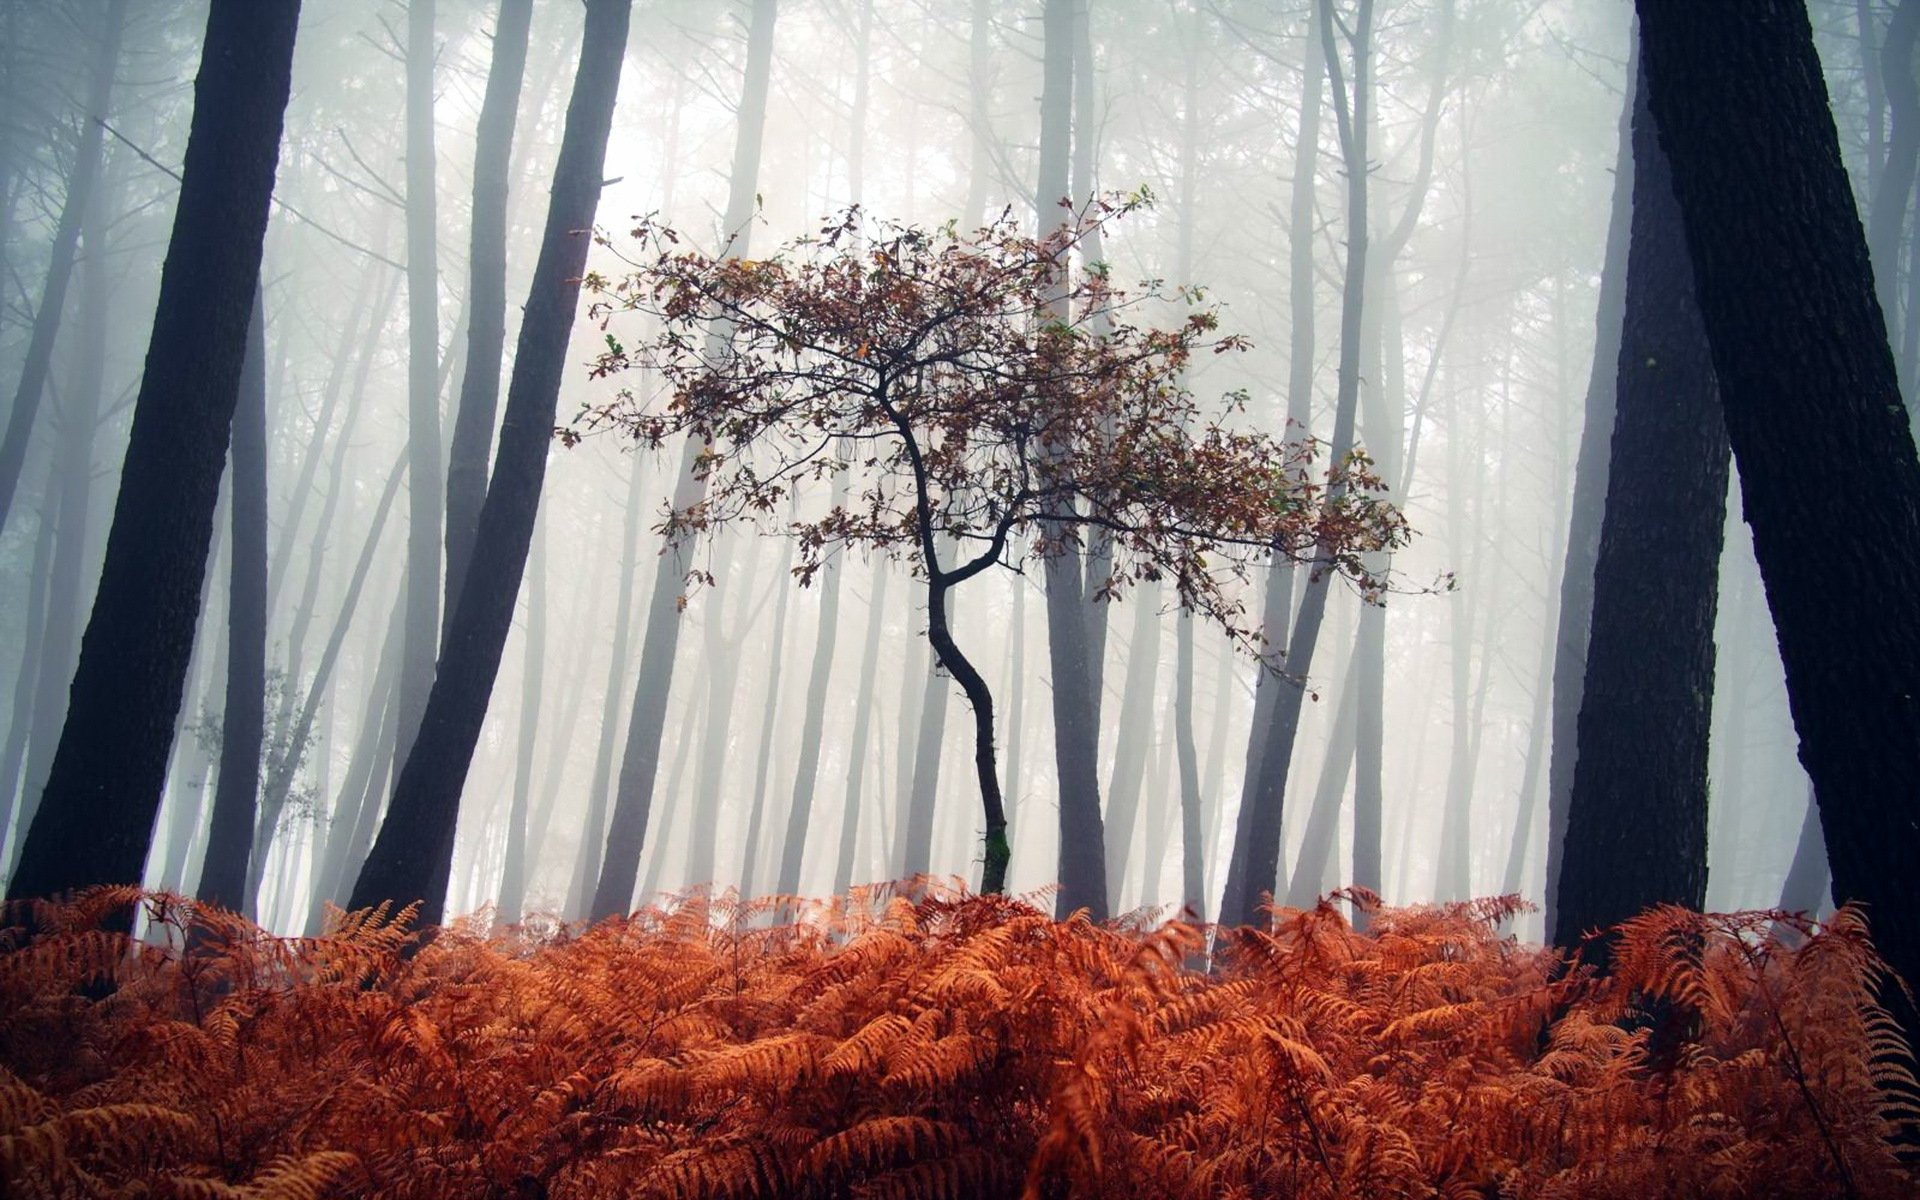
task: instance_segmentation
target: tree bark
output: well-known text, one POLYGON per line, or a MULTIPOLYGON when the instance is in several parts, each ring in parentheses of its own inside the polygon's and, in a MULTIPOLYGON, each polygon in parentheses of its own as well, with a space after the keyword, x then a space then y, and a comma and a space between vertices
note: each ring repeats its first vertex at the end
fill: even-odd
POLYGON ((290 75, 299 0, 215 0, 210 8, 179 198, 100 583, 74 679, 67 720, 9 897, 49 895, 97 883, 133 883, 141 879, 194 635, 194 626, 256 284, 290 75))
POLYGON ((1609 452, 1615 418, 1615 402, 1625 305, 1628 250, 1634 188, 1634 164, 1631 123, 1639 85, 1637 37, 1628 55, 1628 93, 1622 111, 1610 218, 1597 302, 1594 352, 1584 407, 1583 429, 1576 459, 1557 617, 1552 689, 1545 889, 1542 915, 1548 932, 1556 928, 1560 869, 1577 752, 1576 730, 1584 683, 1593 599, 1594 573, 1608 482, 1609 452))
POLYGON ((1659 902, 1700 908, 1705 898, 1708 752, 1715 649, 1713 637, 1729 458, 1709 350, 1694 298, 1686 241, 1665 157, 1647 103, 1647 87, 1635 88, 1633 209, 1609 484, 1595 573, 1591 629, 1553 939, 1561 947, 1574 948, 1586 932, 1614 925, 1659 902))
MULTIPOLYGON (((1914 905, 1909 875, 1920 854, 1920 822, 1911 799, 1920 770, 1920 470, 1907 420, 1806 13, 1788 0, 1700 0, 1684 5, 1640 4, 1646 79, 1663 146, 1669 157, 1749 524, 1779 642, 1801 756, 1816 791, 1837 901, 1867 904, 1879 950, 1908 984, 1920 983, 1920 906, 1914 905)), ((1881 993, 1909 1031, 1916 1015, 1898 988, 1881 993)))
POLYGON ((512 619, 541 498, 556 406, 590 240, 581 231, 591 227, 602 185, 603 162, 627 39, 631 0, 590 0, 585 14, 585 36, 554 177, 546 224, 518 342, 495 466, 477 527, 469 576, 489 586, 463 590, 416 741, 399 772, 389 810, 348 905, 360 909, 388 900, 404 905, 418 900, 422 925, 439 924, 446 895, 460 800, 512 619))
POLYGON ((539 525, 529 551, 526 630, 523 652, 522 695, 514 779, 495 918, 496 924, 509 925, 519 923, 524 905, 528 870, 527 851, 529 805, 543 686, 543 670, 546 653, 546 613, 547 607, 546 526, 539 525))

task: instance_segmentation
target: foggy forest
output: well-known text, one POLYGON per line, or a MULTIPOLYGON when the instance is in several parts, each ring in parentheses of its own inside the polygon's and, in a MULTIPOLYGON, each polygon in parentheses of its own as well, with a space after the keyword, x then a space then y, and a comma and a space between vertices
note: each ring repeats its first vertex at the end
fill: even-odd
POLYGON ((1920 1182, 1920 480, 1920 0, 0 0, 0 1179, 8 1196, 556 1197, 1909 1196, 1920 1182))

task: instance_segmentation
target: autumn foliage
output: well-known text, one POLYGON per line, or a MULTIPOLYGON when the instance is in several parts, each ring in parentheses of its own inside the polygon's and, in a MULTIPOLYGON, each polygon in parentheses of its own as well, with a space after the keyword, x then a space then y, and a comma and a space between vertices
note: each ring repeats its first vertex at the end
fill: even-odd
POLYGON ((1917 1184, 1890 1148, 1912 1117, 1913 1066, 1872 994, 1880 969, 1859 916, 1845 909, 1822 928, 1775 924, 1775 914, 1707 916, 1663 908, 1621 927, 1606 981, 1498 933, 1515 902, 1376 912, 1363 934, 1333 904, 1278 914, 1272 929, 1222 933, 1217 974, 1190 970, 1203 938, 1192 926, 1055 922, 1024 902, 922 889, 862 891, 829 907, 688 897, 583 931, 453 927, 422 945, 398 923, 360 913, 320 939, 282 939, 168 896, 141 896, 153 929, 140 943, 101 927, 138 894, 110 890, 31 910, 38 935, 14 930, 0 955, 0 1187, 8 1196, 861 1197, 1906 1196, 1917 1184))

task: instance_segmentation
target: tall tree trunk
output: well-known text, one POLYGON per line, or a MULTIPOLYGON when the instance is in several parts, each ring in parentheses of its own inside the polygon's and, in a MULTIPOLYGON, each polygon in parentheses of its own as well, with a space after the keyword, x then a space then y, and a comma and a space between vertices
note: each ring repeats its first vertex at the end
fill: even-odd
POLYGON ((67 694, 77 656, 89 565, 93 562, 91 520, 94 487, 93 452, 103 398, 104 370, 114 284, 108 270, 112 200, 119 182, 116 171, 93 192, 83 234, 77 339, 72 347, 72 376, 58 418, 58 447, 49 476, 32 564, 24 645, 8 738, 0 768, 0 869, 11 864, 43 789, 65 715, 67 694))
POLYGON ((840 835, 832 890, 835 896, 845 895, 853 882, 864 776, 868 766, 870 735, 873 715, 875 684, 878 671, 882 624, 890 575, 887 563, 876 556, 874 561, 872 590, 870 594, 860 678, 854 706, 854 725, 850 742, 840 835))
POLYGON ((1362 661, 1357 653, 1351 657, 1341 683, 1327 739, 1327 748, 1285 897, 1285 904, 1298 908, 1310 908, 1317 902, 1327 883, 1329 873, 1337 860, 1336 845, 1339 833, 1339 817, 1355 759, 1362 661))
MULTIPOLYGON (((948 681, 942 677, 937 650, 928 655, 921 681, 922 695, 918 707, 917 738, 910 760, 911 766, 910 787, 898 830, 899 848, 895 858, 902 878, 927 874, 932 868, 931 857, 934 821, 945 736, 947 704, 950 691, 948 681)), ((902 725, 903 757, 907 726, 902 725)))
POLYGON ((324 850, 314 884, 306 931, 308 937, 317 935, 324 929, 326 904, 340 902, 347 893, 353 875, 372 841, 391 764, 397 727, 397 682, 404 645, 404 592, 397 593, 370 691, 341 788, 330 815, 324 850))
MULTIPOLYGON (((821 745, 823 740, 826 703, 839 622, 839 606, 842 572, 840 563, 836 559, 824 566, 819 623, 810 671, 792 799, 776 889, 779 895, 798 895, 806 839, 813 805, 821 745)), ((836 474, 833 503, 837 509, 847 502, 846 475, 836 474)), ((790 581, 781 580, 775 586, 790 587, 790 581)))
POLYGON ((253 830, 245 892, 249 905, 257 901, 265 858, 303 761, 316 719, 358 607, 383 532, 408 461, 404 455, 395 461, 376 506, 332 629, 299 712, 283 726, 282 753, 270 763, 261 799, 259 818, 253 830))
POLYGON ((505 338, 508 189, 515 121, 527 56, 533 0, 501 0, 498 7, 492 57, 477 126, 470 236, 467 357, 447 460, 445 612, 454 613, 465 577, 486 487, 505 338))
POLYGON ((1606 504, 1595 571, 1591 629, 1553 939, 1571 949, 1589 931, 1613 925, 1658 902, 1700 908, 1705 898, 1708 753, 1715 646, 1713 636, 1729 457, 1714 381, 1714 366, 1695 300, 1686 244, 1668 165, 1650 111, 1643 73, 1632 119, 1634 192, 1616 409, 1606 504))
POLYGON ((1543 915, 1547 931, 1554 930, 1557 917, 1559 878, 1578 745, 1575 732, 1583 693, 1593 598, 1594 574, 1608 482, 1609 453, 1615 417, 1615 398, 1625 306, 1628 249, 1634 187, 1634 165, 1631 123, 1639 85, 1637 37, 1628 57, 1628 95, 1622 111, 1607 240, 1600 279, 1593 358, 1584 407, 1583 429, 1576 460, 1557 616, 1548 777, 1548 817, 1543 915))
POLYGON ((433 101, 435 0, 407 0, 405 193, 408 333, 409 494, 406 587, 406 652, 400 684, 398 753, 403 760, 410 752, 434 680, 440 621, 441 531, 444 492, 439 378, 437 238, 438 234, 433 101))
MULTIPOLYGON (((753 798, 744 840, 739 887, 742 895, 750 897, 758 894, 759 853, 765 817, 768 778, 778 734, 777 722, 784 667, 788 607, 794 588, 790 586, 794 539, 783 537, 781 555, 775 577, 778 592, 773 620, 773 639, 768 655, 768 672, 756 760, 753 798)), ((793 495, 790 516, 797 510, 797 495, 793 495)))
MULTIPOLYGON (((1161 627, 1158 585, 1149 584, 1138 587, 1130 598, 1134 619, 1127 649, 1128 670, 1121 702, 1115 758, 1106 818, 1106 872, 1111 913, 1124 911, 1121 894, 1138 818, 1149 750, 1153 739, 1153 722, 1157 689, 1161 627)), ((1159 853, 1149 837, 1148 854, 1159 853)), ((1152 898, 1142 895, 1141 904, 1150 903, 1152 898)))
MULTIPOLYGON (((667 699, 671 688, 680 624, 680 601, 694 548, 690 537, 671 544, 661 557, 649 602, 640 666, 603 861, 589 914, 595 920, 629 911, 657 775, 667 699)), ((724 227, 724 254, 747 255, 755 206, 778 0, 754 0, 724 227)), ((690 438, 684 452, 672 501, 677 510, 692 506, 704 495, 704 479, 693 472, 702 447, 690 438)), ((716 328, 710 336, 724 340, 725 332, 716 328)))
MULTIPOLYGON (((1099 737, 1096 673, 1083 566, 1078 552, 1065 551, 1047 556, 1044 567, 1060 831, 1058 914, 1062 917, 1084 907, 1096 919, 1106 918, 1108 893, 1098 771, 1099 737)), ((1041 98, 1039 164, 1035 200, 1037 231, 1042 238, 1062 224, 1064 213, 1057 205, 1069 198, 1076 0, 1045 0, 1043 11, 1043 89, 1041 98)), ((1063 293, 1068 264, 1058 265, 1063 293)))
POLYGON ((546 612, 547 606, 546 525, 537 525, 528 561, 526 634, 523 646, 522 694, 512 799, 505 838, 504 858, 495 919, 497 924, 518 924, 524 907, 528 868, 527 849, 529 805, 543 686, 543 669, 546 653, 546 612))
POLYGON ((267 626, 267 467, 265 350, 263 296, 256 289, 231 430, 232 495, 227 670, 219 763, 207 852, 196 894, 201 901, 254 916, 254 906, 245 886, 258 806, 264 721, 267 626))
MULTIPOLYGON (((1252 803, 1244 808, 1219 912, 1222 923, 1254 924, 1261 892, 1277 887, 1286 784, 1303 701, 1326 604, 1331 567, 1317 562, 1308 582, 1288 643, 1286 667, 1294 679, 1277 688, 1252 803)), ((1334 109, 1347 170, 1347 256, 1341 324, 1341 344, 1334 425, 1330 442, 1329 463, 1340 464, 1352 448, 1358 398, 1364 287, 1368 239, 1367 208, 1367 137, 1370 121, 1372 0, 1359 0, 1350 32, 1354 80, 1350 100, 1340 82, 1338 57, 1334 50, 1331 0, 1319 0, 1323 52, 1334 81, 1334 109)))
POLYGON ((495 465, 475 535, 469 578, 489 581, 486 587, 463 590, 415 744, 399 772, 389 810, 353 892, 350 907, 419 901, 422 924, 438 924, 443 911, 461 796, 509 630, 539 507, 559 390, 590 240, 579 231, 590 228, 600 195, 605 152, 627 39, 631 0, 589 0, 582 49, 554 177, 546 224, 520 332, 495 465))
POLYGON ((600 729, 580 846, 563 911, 568 920, 583 917, 599 872, 606 837, 613 755, 621 711, 621 698, 630 661, 633 598, 640 542, 643 489, 639 462, 628 463, 628 484, 622 532, 620 578, 612 643, 608 655, 606 689, 603 698, 600 729))
MULTIPOLYGON (((1787 0, 1699 0, 1682 6, 1641 3, 1642 48, 1652 108, 1670 162, 1749 525, 1779 641, 1802 761, 1816 790, 1837 902, 1865 902, 1881 954, 1909 984, 1920 984, 1920 909, 1911 902, 1910 865, 1920 859, 1920 826, 1908 801, 1920 768, 1920 466, 1902 406, 1894 367, 1806 13, 1787 0)), ((1915 1012, 1899 988, 1881 992, 1906 1029, 1915 1029, 1915 1012)))
POLYGON ((1824 844, 1817 802, 1810 789, 1807 808, 1796 842, 1796 848, 1783 883, 1778 908, 1790 912, 1802 912, 1818 916, 1827 905, 1829 885, 1826 848, 1824 844))
POLYGON ((69 711, 47 785, 8 891, 11 898, 53 894, 97 883, 132 883, 141 879, 188 663, 260 260, 290 74, 298 0, 215 0, 210 8, 180 192, 100 582, 71 691, 69 711))
MULTIPOLYGON (((1289 336, 1288 383, 1282 435, 1294 441, 1309 436, 1312 423, 1314 358, 1316 352, 1315 239, 1318 235, 1315 207, 1326 60, 1321 35, 1321 10, 1318 0, 1308 4, 1302 39, 1301 92, 1289 190, 1288 241, 1289 336)), ((1256 673, 1254 698, 1232 854, 1241 854, 1245 822, 1251 818, 1261 767, 1261 756, 1271 730, 1276 689, 1297 686, 1275 670, 1263 669, 1256 673)), ((1270 563, 1264 582, 1261 633, 1275 652, 1288 643, 1297 575, 1293 563, 1279 555, 1270 563)))
POLYGON ((81 232, 102 160, 103 124, 107 116, 129 0, 108 0, 100 16, 99 39, 93 58, 91 78, 77 146, 53 240, 49 264, 4 434, 0 434, 0 529, 4 529, 26 459, 33 424, 46 386, 81 232))

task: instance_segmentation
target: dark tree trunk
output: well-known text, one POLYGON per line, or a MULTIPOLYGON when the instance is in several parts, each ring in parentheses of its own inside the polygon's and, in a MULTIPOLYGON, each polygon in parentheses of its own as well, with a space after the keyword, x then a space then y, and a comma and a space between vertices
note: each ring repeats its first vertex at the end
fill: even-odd
POLYGON ((387 901, 421 903, 420 922, 438 925, 443 911, 460 800, 510 626, 540 502, 558 395, 590 240, 581 232, 591 226, 601 190, 604 156, 627 38, 631 0, 590 0, 585 14, 585 36, 553 182, 547 220, 522 324, 506 404, 497 459, 477 528, 469 578, 488 581, 485 588, 464 589, 414 747, 404 758, 387 815, 348 905, 356 909, 387 901))
POLYGON ((515 121, 527 56, 533 0, 500 0, 493 41, 493 53, 477 125, 470 237, 467 356, 447 461, 445 612, 454 613, 465 575, 487 485, 488 465, 499 393, 506 310, 506 254, 508 186, 515 121))
POLYGON ((299 0, 214 0, 209 15, 176 214, 100 582, 72 686, 67 722, 8 896, 48 895, 97 883, 138 883, 151 837, 188 661, 260 260, 288 87, 299 0))
MULTIPOLYGON (((1787 0, 1696 0, 1685 5, 1641 4, 1642 48, 1652 107, 1671 166, 1749 524, 1779 642, 1802 761, 1816 791, 1837 901, 1866 903, 1880 952, 1910 985, 1920 984, 1920 912, 1911 887, 1912 864, 1920 861, 1920 825, 1912 800, 1920 763, 1920 474, 1818 60, 1804 8, 1787 0)), ((1898 988, 1882 992, 1910 1031, 1916 1015, 1898 988)))
POLYGON ((1686 238, 1643 85, 1635 89, 1633 210, 1608 493, 1595 572, 1591 631, 1553 939, 1560 947, 1575 947, 1586 932, 1611 926, 1658 902, 1700 907, 1705 897, 1708 752, 1715 649, 1713 635, 1729 459, 1710 354, 1694 300, 1686 238))
MULTIPOLYGON (((1628 249, 1635 167, 1630 124, 1636 98, 1630 93, 1622 110, 1610 220, 1598 295, 1594 352, 1584 407, 1584 423, 1576 460, 1557 617, 1552 687, 1545 887, 1543 915, 1547 931, 1555 929, 1560 871, 1577 751, 1576 730, 1583 689, 1593 600, 1594 570, 1605 503, 1626 290, 1628 249)), ((1629 93, 1639 90, 1637 45, 1629 54, 1629 93)))
POLYGON ((13 402, 0 443, 0 529, 4 529, 26 460, 33 423, 46 387, 82 227, 102 158, 103 124, 107 117, 127 8, 127 0, 109 0, 101 15, 100 36, 94 59, 86 107, 49 262, 13 402))
MULTIPOLYGON (((606 836, 606 847, 589 914, 595 920, 630 911, 658 771, 667 700, 671 689, 680 625, 680 602, 694 547, 690 539, 681 539, 667 548, 660 559, 649 602, 637 684, 618 779, 614 810, 606 836)), ((768 95, 777 0, 754 0, 723 234, 728 240, 722 252, 744 257, 749 248, 768 95)), ((690 438, 679 469, 673 500, 676 509, 688 508, 704 495, 704 478, 693 474, 702 447, 690 438)), ((711 336, 721 338, 726 334, 717 327, 711 336)))
POLYGON ((1790 912, 1802 912, 1818 917, 1827 906, 1829 893, 1829 873, 1817 802, 1810 791, 1806 811, 1796 843, 1796 848, 1783 884, 1778 908, 1790 912))
POLYGON ((263 299, 256 289, 231 431, 232 486, 227 670, 218 774, 206 855, 195 896, 201 901, 253 915, 252 896, 246 889, 259 797, 261 748, 263 744, 267 630, 267 465, 265 353, 263 299))

